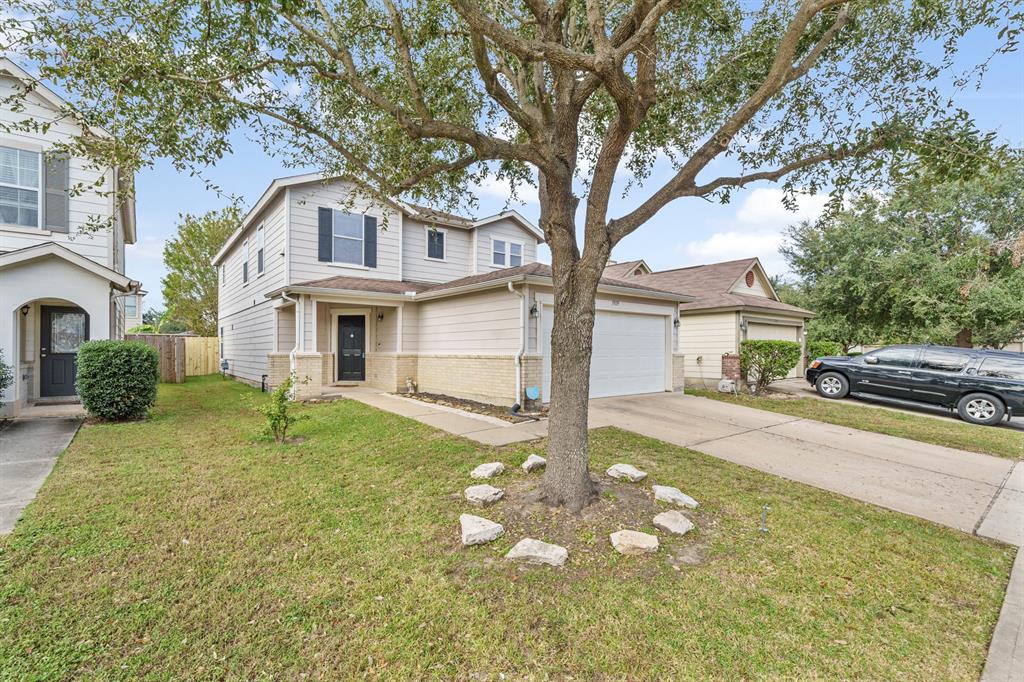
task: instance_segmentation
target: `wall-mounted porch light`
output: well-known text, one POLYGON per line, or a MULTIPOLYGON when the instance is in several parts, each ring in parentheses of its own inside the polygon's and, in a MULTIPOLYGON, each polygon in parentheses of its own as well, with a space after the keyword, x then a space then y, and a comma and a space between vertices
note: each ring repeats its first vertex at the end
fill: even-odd
POLYGON ((382 322, 384 319, 384 313, 380 312, 379 311, 376 318, 378 322, 382 322))
POLYGON ((529 310, 529 315, 532 317, 539 317, 539 309, 537 303, 533 302, 529 310))
POLYGON ((676 316, 673 320, 673 326, 677 329, 680 325, 680 319, 676 316))
POLYGON ((21 313, 23 316, 27 316, 30 310, 30 306, 26 304, 27 305, 23 305, 20 309, 21 313))

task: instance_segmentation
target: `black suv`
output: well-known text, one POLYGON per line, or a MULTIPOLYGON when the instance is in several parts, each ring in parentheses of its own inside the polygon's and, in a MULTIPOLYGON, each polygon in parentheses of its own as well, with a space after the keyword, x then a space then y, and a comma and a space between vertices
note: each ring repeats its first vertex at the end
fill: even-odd
POLYGON ((850 396, 907 404, 940 406, 956 411, 963 420, 977 424, 992 425, 1016 415, 1024 414, 1024 353, 926 345, 895 345, 882 348, 854 357, 825 357, 814 360, 808 367, 806 378, 821 396, 834 399, 850 396))

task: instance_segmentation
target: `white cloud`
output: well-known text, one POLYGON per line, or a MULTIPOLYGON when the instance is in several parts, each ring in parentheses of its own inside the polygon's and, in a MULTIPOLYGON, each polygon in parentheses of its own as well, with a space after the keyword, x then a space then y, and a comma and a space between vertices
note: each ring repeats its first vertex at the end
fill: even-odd
POLYGON ((718 231, 703 239, 681 243, 676 248, 676 252, 684 257, 687 264, 700 264, 731 260, 756 256, 761 260, 769 274, 781 274, 787 271, 785 262, 778 249, 783 244, 783 233, 786 227, 802 220, 814 220, 822 213, 829 199, 828 194, 797 195, 797 210, 789 211, 783 203, 784 191, 776 188, 758 188, 748 193, 736 210, 727 228, 718 231))
MULTIPOLYGON (((472 189, 480 198, 497 199, 503 202, 508 201, 511 196, 511 182, 507 179, 490 175, 480 184, 472 189)), ((517 188, 518 201, 511 201, 510 205, 523 204, 539 204, 539 199, 537 189, 529 184, 520 184, 517 188)))

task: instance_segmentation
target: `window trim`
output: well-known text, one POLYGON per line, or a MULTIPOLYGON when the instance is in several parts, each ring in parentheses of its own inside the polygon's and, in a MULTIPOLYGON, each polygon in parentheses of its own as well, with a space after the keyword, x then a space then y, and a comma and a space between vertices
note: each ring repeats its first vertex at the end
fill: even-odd
POLYGON ((491 248, 490 267, 521 267, 525 262, 525 242, 510 239, 491 236, 491 248), (495 248, 495 242, 501 241, 506 247, 502 264, 498 264, 494 262, 495 248), (511 265, 511 257, 512 259, 511 246, 512 244, 520 246, 520 262, 519 266, 515 266, 511 265))
POLYGON ((335 208, 331 208, 332 213, 331 234, 331 260, 330 265, 338 267, 347 267, 370 270, 365 264, 366 258, 366 213, 352 213, 335 208), (336 235, 334 229, 334 218, 337 213, 341 213, 352 216, 359 216, 361 220, 361 235, 358 239, 353 237, 341 236, 336 235), (352 241, 358 241, 360 244, 360 263, 354 263, 343 261, 337 261, 335 253, 335 239, 348 239, 352 241))
POLYGON ((447 241, 448 230, 444 228, 424 225, 425 242, 424 243, 424 259, 437 262, 447 262, 447 251, 448 239, 447 241), (430 232, 437 232, 443 234, 442 249, 442 258, 433 257, 429 255, 430 237, 430 232))
POLYGON ((249 277, 248 268, 250 257, 250 251, 249 238, 246 238, 243 242, 243 248, 242 279, 243 286, 247 286, 249 282, 249 277))
POLYGON ((262 277, 265 273, 265 257, 264 224, 262 223, 256 228, 257 256, 257 277, 262 277))
POLYGON ((134 318, 138 317, 138 296, 133 294, 129 294, 124 297, 124 309, 125 317, 129 317, 134 318), (132 301, 135 308, 135 313, 129 313, 128 309, 129 301, 132 301))
POLYGON ((0 137, 0 148, 10 149, 20 152, 32 153, 36 155, 37 167, 37 186, 33 188, 23 185, 0 182, 0 186, 21 190, 36 192, 36 227, 14 223, 0 222, 0 226, 30 231, 34 233, 43 232, 50 235, 51 231, 45 229, 43 223, 43 196, 44 190, 43 185, 44 179, 43 174, 45 169, 44 164, 44 150, 34 145, 19 144, 15 141, 0 137))

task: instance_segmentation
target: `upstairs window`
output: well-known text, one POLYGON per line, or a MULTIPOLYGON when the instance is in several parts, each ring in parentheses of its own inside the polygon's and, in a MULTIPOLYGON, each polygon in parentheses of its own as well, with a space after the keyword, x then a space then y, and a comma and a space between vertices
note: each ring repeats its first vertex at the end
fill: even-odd
POLYGON ((247 238, 243 245, 243 253, 242 276, 243 285, 247 283, 249 278, 249 262, 250 258, 249 241, 247 238))
POLYGON ((364 235, 363 215, 353 214, 338 210, 334 210, 333 215, 333 229, 332 233, 333 239, 333 262, 363 266, 364 247, 363 249, 364 235))
POLYGON ((492 264, 504 267, 517 267, 522 265, 523 244, 518 243, 495 239, 492 242, 492 264))
POLYGON ((264 229, 262 225, 257 228, 257 274, 262 275, 264 271, 264 229))
POLYGON ((426 258, 434 260, 445 260, 445 248, 446 232, 437 228, 426 228, 426 258))
POLYGON ((41 153, 5 147, 0 147, 0 223, 32 228, 41 228, 39 203, 41 172, 41 153))

